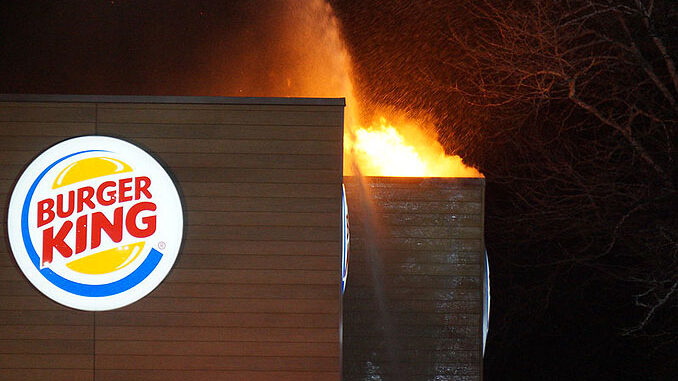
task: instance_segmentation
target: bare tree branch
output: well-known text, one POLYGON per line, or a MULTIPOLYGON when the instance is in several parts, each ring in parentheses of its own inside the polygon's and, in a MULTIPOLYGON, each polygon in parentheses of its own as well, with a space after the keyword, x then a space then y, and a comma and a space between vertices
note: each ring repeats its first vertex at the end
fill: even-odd
POLYGON ((676 67, 674 61, 668 52, 661 38, 659 38, 654 27, 651 16, 654 3, 651 0, 650 5, 647 9, 640 0, 634 0, 637 6, 642 15, 642 20, 645 26, 648 30, 655 45, 660 52, 665 63, 667 69, 672 80, 675 92, 678 92, 678 75, 676 72, 676 67))
POLYGON ((648 311, 638 325, 628 329, 624 333, 626 336, 643 330, 655 315, 658 309, 665 306, 678 289, 678 280, 676 280, 665 294, 657 299, 652 303, 648 304, 640 302, 639 299, 656 291, 656 289, 651 289, 636 296, 636 305, 643 307, 649 307, 648 311))
POLYGON ((596 107, 581 100, 576 94, 575 81, 571 79, 570 84, 570 90, 568 96, 573 102, 593 115, 606 125, 610 126, 623 135, 625 139, 629 142, 631 146, 649 166, 653 168, 661 177, 667 187, 672 188, 673 185, 667 172, 652 159, 645 148, 644 148, 632 134, 631 128, 628 126, 624 127, 609 118, 605 117, 596 107))
POLYGON ((467 20, 450 21, 438 63, 445 66, 450 76, 441 76, 437 67, 419 69, 421 83, 439 94, 445 94, 474 111, 483 121, 467 128, 463 124, 450 133, 450 140, 463 142, 464 149, 483 158, 495 146, 516 156, 506 164, 496 156, 486 176, 511 191, 512 213, 497 218, 503 234, 512 234, 510 241, 528 247, 539 244, 559 252, 540 253, 537 258, 512 259, 512 264, 519 268, 585 266, 629 285, 629 304, 645 310, 633 334, 647 330, 662 320, 655 318, 678 298, 674 288, 675 276, 670 270, 678 267, 678 254, 667 237, 678 236, 676 220, 666 210, 673 210, 676 197, 675 142, 678 138, 678 79, 672 55, 653 17, 667 4, 651 1, 571 0, 563 2, 548 0, 504 1, 484 0, 466 3, 467 20), (652 300, 631 295, 645 293, 658 296, 652 300))

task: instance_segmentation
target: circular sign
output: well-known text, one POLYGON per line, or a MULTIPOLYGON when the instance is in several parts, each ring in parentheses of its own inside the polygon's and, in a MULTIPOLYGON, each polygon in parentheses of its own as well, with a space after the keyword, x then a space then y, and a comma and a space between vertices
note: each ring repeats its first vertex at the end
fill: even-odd
POLYGON ((174 183, 160 164, 145 151, 123 140, 100 136, 86 136, 66 140, 46 150, 30 163, 19 179, 11 195, 8 213, 8 232, 11 249, 20 268, 31 283, 41 292, 58 303, 77 309, 95 311, 115 309, 133 303, 149 293, 162 282, 173 266, 182 240, 183 224, 182 206, 174 183))

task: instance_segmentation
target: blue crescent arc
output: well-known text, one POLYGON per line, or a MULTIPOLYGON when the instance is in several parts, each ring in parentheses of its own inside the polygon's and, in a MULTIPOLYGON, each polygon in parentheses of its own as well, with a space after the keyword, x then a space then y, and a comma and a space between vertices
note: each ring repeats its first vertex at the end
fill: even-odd
POLYGON ((81 154, 92 152, 111 152, 103 150, 86 150, 67 155, 57 160, 43 170, 30 187, 23 204, 21 216, 21 229, 23 241, 28 255, 33 264, 43 277, 59 288, 70 293, 86 297, 102 297, 114 295, 124 292, 132 288, 148 277, 158 265, 163 256, 162 253, 153 248, 140 266, 130 274, 119 280, 105 284, 96 285, 80 283, 64 278, 48 268, 40 269, 40 257, 36 251, 31 239, 28 224, 29 210, 31 201, 34 193, 39 183, 50 170, 59 163, 71 157, 81 154))

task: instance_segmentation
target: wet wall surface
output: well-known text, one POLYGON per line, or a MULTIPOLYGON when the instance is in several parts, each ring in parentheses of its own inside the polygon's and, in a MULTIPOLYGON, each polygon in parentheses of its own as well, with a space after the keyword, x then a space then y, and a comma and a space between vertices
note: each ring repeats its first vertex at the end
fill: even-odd
POLYGON ((363 185, 357 178, 345 178, 350 224, 350 257, 348 281, 343 302, 343 379, 348 381, 379 380, 478 380, 482 378, 482 298, 484 179, 381 178, 369 177, 363 185))

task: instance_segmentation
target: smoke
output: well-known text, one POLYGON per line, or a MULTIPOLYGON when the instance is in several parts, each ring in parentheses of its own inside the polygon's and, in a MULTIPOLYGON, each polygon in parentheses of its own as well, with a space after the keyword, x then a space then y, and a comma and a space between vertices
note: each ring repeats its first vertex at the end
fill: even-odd
POLYGON ((213 47, 208 63, 210 83, 201 85, 209 94, 231 96, 302 97, 332 97, 346 98, 344 170, 345 174, 362 174, 375 176, 408 176, 473 177, 481 176, 478 172, 463 165, 460 158, 445 155, 444 148, 436 141, 435 128, 429 116, 408 114, 393 108, 383 109, 369 108, 369 115, 363 114, 364 109, 354 89, 351 59, 341 34, 338 21, 330 5, 324 0, 295 1, 285 0, 262 5, 262 11, 254 13, 244 13, 247 17, 242 26, 223 43, 213 47))
MULTIPOLYGON (((211 95, 235 96, 314 97, 346 98, 345 121, 347 139, 352 139, 354 126, 358 125, 359 105, 353 89, 350 57, 342 38, 337 20, 330 5, 323 0, 296 1, 284 0, 265 5, 262 11, 246 22, 248 26, 238 31, 237 35, 229 36, 227 45, 215 47, 211 57, 207 77, 212 81, 202 89, 211 95), (239 49, 232 51, 223 48, 233 46, 233 41, 238 41, 239 49)), ((355 167, 346 159, 345 168, 355 167)))
POLYGON ((227 96, 327 97, 347 97, 353 94, 350 69, 350 59, 339 32, 337 21, 330 6, 321 0, 298 1, 285 0, 252 5, 262 5, 261 10, 255 14, 244 14, 248 18, 235 34, 216 38, 223 43, 214 46, 208 59, 210 70, 205 77, 213 81, 203 90, 211 94, 227 96))

